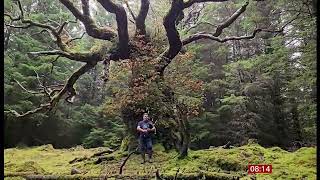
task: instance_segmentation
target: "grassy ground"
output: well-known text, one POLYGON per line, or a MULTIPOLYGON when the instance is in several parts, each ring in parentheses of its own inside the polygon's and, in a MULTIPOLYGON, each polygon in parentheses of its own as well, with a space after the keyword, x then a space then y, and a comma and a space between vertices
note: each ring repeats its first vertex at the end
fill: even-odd
MULTIPOLYGON (((133 154, 127 162, 123 170, 123 179, 138 179, 139 176, 143 179, 154 179, 155 173, 157 169, 162 177, 168 179, 173 179, 179 168, 178 179, 198 179, 204 176, 208 179, 306 179, 311 180, 316 179, 316 148, 302 148, 294 152, 287 152, 277 147, 271 148, 264 148, 256 144, 250 144, 245 146, 228 149, 217 148, 205 150, 191 151, 186 159, 179 160, 175 151, 166 153, 161 146, 155 146, 154 161, 152 164, 148 163, 141 165, 141 157, 137 154, 133 154), (271 164, 273 169, 272 174, 248 175, 247 170, 248 164, 271 164)), ((103 148, 85 149, 81 147, 77 147, 69 149, 55 149, 50 145, 35 147, 5 149, 4 155, 5 165, 5 176, 12 176, 5 179, 19 179, 16 175, 34 174, 64 176, 70 175, 72 167, 82 171, 77 177, 87 177, 100 176, 109 177, 118 175, 120 167, 127 154, 118 152, 107 155, 110 159, 99 164, 95 164, 97 157, 89 158, 94 154, 104 150, 103 148), (89 159, 71 164, 69 162, 74 159, 88 157, 89 159)), ((121 177, 116 178, 121 180, 121 177)))

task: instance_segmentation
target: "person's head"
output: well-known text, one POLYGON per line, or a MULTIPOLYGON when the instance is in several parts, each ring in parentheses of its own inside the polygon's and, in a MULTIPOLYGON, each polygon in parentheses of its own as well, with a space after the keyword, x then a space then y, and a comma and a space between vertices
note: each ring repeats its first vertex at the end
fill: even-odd
POLYGON ((143 116, 143 120, 145 121, 149 120, 149 118, 148 113, 144 113, 143 116))

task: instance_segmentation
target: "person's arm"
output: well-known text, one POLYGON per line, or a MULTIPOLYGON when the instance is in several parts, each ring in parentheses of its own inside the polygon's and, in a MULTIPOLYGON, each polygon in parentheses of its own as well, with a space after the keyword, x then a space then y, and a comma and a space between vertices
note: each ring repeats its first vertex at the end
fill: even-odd
POLYGON ((139 125, 137 128, 137 131, 142 132, 146 132, 148 131, 141 128, 140 127, 139 125))
POLYGON ((154 132, 155 131, 155 127, 153 123, 150 123, 152 127, 153 128, 147 130, 150 132, 154 132))
POLYGON ((152 129, 149 130, 152 132, 154 132, 156 129, 154 125, 152 129))
POLYGON ((145 130, 140 127, 140 123, 138 123, 137 130, 137 131, 142 132, 147 132, 147 130, 145 130))

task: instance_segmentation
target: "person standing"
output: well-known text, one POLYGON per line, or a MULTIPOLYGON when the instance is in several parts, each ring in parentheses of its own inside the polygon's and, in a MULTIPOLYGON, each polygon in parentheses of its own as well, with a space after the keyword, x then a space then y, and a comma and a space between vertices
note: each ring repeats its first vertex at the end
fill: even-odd
POLYGON ((148 162, 151 163, 152 163, 152 133, 156 132, 155 131, 155 127, 148 115, 148 113, 144 113, 143 116, 143 120, 138 122, 137 130, 139 133, 139 141, 140 149, 142 157, 143 160, 141 164, 143 164, 146 162, 145 157, 145 153, 149 154, 148 155, 148 162))

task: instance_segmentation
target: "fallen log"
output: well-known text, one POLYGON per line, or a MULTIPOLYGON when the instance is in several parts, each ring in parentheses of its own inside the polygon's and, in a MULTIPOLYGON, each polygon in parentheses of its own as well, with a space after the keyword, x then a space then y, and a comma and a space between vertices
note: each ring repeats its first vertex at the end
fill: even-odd
POLYGON ((76 162, 80 162, 85 160, 89 160, 98 156, 100 156, 102 157, 98 157, 98 160, 95 162, 98 164, 102 162, 104 160, 108 160, 108 158, 102 158, 103 156, 100 155, 107 154, 108 154, 108 155, 116 151, 111 149, 106 149, 106 150, 99 152, 96 153, 89 157, 80 157, 80 158, 78 157, 70 161, 69 164, 72 164, 76 162))
POLYGON ((90 157, 92 158, 97 156, 101 156, 103 154, 107 154, 105 153, 109 154, 115 152, 113 150, 109 149, 104 151, 96 153, 90 157))
POLYGON ((88 157, 82 157, 80 158, 78 157, 74 159, 70 161, 69 160, 69 164, 74 164, 72 163, 78 162, 89 159, 88 157))
POLYGON ((100 156, 102 157, 98 157, 98 159, 93 163, 95 164, 99 164, 104 161, 110 161, 115 159, 115 157, 113 156, 100 156))

